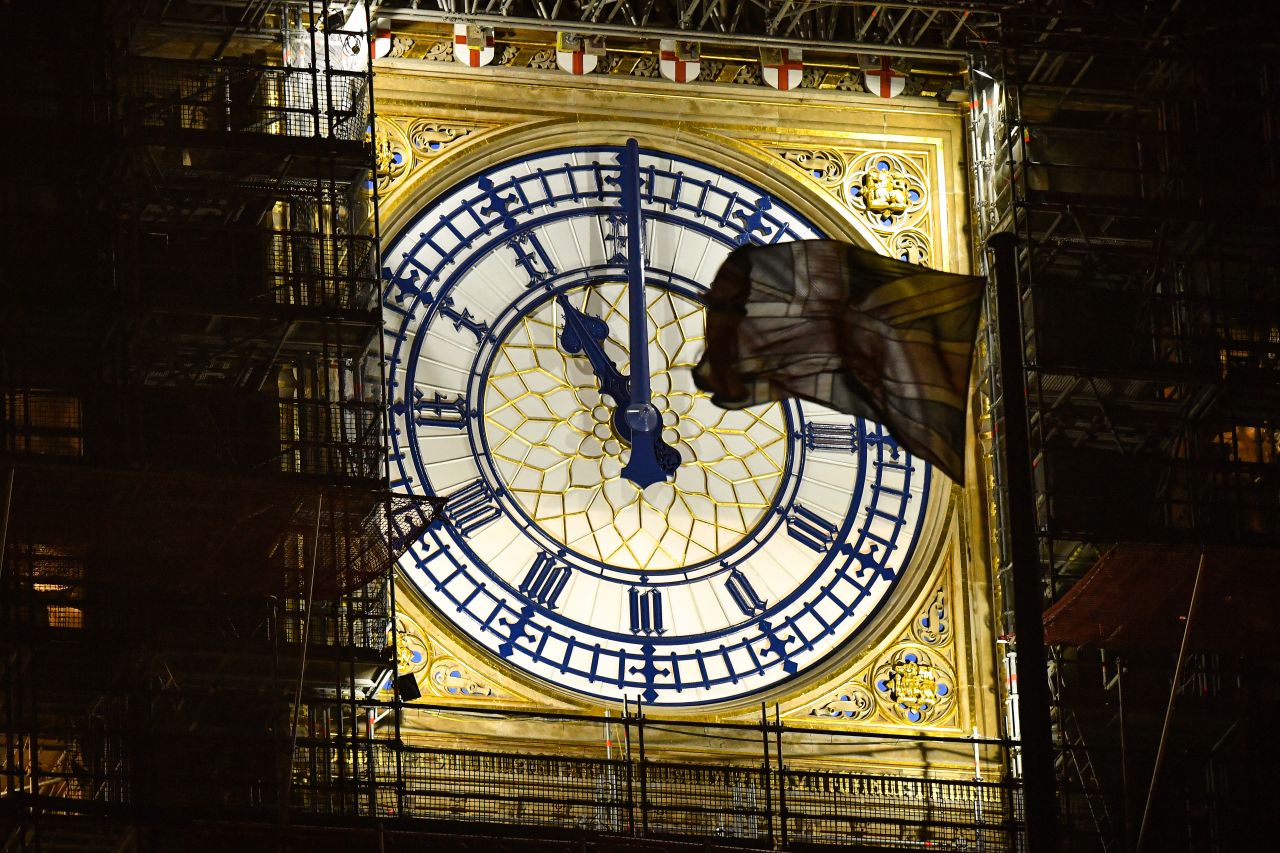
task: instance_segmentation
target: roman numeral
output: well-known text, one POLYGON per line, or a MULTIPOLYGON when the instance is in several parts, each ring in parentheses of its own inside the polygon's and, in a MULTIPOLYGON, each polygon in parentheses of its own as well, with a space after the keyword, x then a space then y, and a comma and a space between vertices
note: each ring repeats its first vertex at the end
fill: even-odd
POLYGON ((528 287, 532 287, 540 284, 556 272, 554 265, 547 251, 537 236, 531 231, 524 231, 511 238, 506 245, 516 254, 516 265, 523 268, 529 279, 528 287))
POLYGON ((420 389, 414 388, 412 396, 410 405, 403 400, 396 400, 390 408, 394 414, 404 416, 411 410, 416 424, 425 426, 463 428, 469 415, 474 413, 469 412, 466 399, 459 394, 451 398, 438 391, 428 400, 420 389))
POLYGON ((542 552, 536 558, 519 586, 519 592, 531 601, 553 610, 571 575, 569 566, 557 563, 552 555, 542 552))
POLYGON ((735 603, 741 610, 745 616, 751 616, 765 608, 767 604, 758 594, 742 571, 737 568, 733 568, 725 582, 726 589, 735 603))
POLYGON ((640 590, 632 586, 629 590, 630 608, 630 629, 632 633, 649 635, 665 633, 661 592, 655 589, 640 590))
POLYGON ((456 530, 465 538, 500 517, 501 513, 494 495, 487 485, 481 480, 477 479, 447 497, 445 507, 446 517, 456 530))
POLYGON ((811 422, 805 422, 803 429, 803 438, 806 448, 812 451, 855 453, 858 446, 857 432, 852 424, 833 424, 811 422))
POLYGON ((465 329, 475 335, 478 343, 482 341, 489 328, 485 322, 480 321, 473 317, 468 309, 464 309, 460 312, 456 309, 454 300, 450 295, 437 299, 440 315, 453 321, 452 326, 458 330, 465 329))
POLYGON ((626 261, 625 251, 626 247, 625 218, 621 213, 609 213, 600 220, 602 230, 607 229, 607 233, 603 233, 602 239, 606 247, 606 252, 612 252, 609 258, 609 263, 622 264, 626 261))
POLYGON ((790 536, 811 549, 820 553, 828 551, 836 541, 838 528, 812 511, 796 503, 793 511, 787 518, 787 529, 790 536))
POLYGON ((439 498, 429 498, 424 501, 408 501, 398 506, 393 501, 387 513, 387 525, 389 540, 393 550, 398 553, 406 549, 412 544, 419 541, 426 530, 439 520, 440 507, 444 504, 439 498))

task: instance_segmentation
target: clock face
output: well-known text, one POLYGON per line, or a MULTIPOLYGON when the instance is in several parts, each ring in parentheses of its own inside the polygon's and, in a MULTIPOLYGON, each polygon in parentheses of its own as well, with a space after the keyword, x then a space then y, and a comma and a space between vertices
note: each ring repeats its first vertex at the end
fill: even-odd
POLYGON ((737 245, 823 237, 805 218, 751 183, 687 158, 642 149, 633 167, 619 145, 554 149, 492 167, 435 198, 394 240, 384 254, 384 301, 391 405, 390 466, 393 489, 447 497, 445 520, 426 530, 401 558, 402 570, 444 619, 510 665, 553 686, 607 701, 683 706, 739 700, 816 669, 856 634, 891 596, 910 562, 925 515, 930 472, 873 423, 796 401, 734 411, 721 410, 694 386, 690 370, 704 350, 702 296, 723 259, 737 245), (629 350, 637 334, 646 339, 655 441, 679 453, 672 476, 642 487, 627 475, 631 433, 616 395, 636 394, 629 350), (643 288, 627 257, 629 223, 622 188, 639 175, 643 288), (625 381, 611 396, 607 378, 614 369, 625 381), (631 307, 645 306, 639 326, 631 307))

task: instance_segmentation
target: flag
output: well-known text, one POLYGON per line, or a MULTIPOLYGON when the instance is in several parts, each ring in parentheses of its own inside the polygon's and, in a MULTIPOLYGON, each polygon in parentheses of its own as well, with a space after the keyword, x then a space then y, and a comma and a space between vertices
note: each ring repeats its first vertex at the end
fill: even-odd
POLYGON ((718 270, 707 297, 707 349, 694 371, 694 383, 723 408, 742 408, 794 396, 883 424, 905 450, 937 466, 957 483, 964 483, 963 460, 970 367, 984 286, 980 277, 944 273, 883 256, 839 241, 816 240, 736 248, 718 270))

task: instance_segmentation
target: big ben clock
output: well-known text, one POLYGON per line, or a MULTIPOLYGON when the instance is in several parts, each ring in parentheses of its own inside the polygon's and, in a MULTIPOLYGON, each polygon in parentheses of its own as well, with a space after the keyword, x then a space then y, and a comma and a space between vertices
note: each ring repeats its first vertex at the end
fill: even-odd
POLYGON ((720 410, 694 386, 690 370, 703 352, 703 295, 721 261, 738 245, 824 237, 803 215, 752 183, 709 164, 619 140, 620 144, 556 148, 488 167, 433 198, 387 246, 383 268, 391 401, 390 468, 394 488, 447 498, 445 514, 401 557, 402 571, 443 619, 508 666, 557 690, 612 703, 627 698, 666 707, 732 703, 821 670, 892 598, 910 564, 925 519, 931 471, 873 423, 799 401, 737 411, 720 410))

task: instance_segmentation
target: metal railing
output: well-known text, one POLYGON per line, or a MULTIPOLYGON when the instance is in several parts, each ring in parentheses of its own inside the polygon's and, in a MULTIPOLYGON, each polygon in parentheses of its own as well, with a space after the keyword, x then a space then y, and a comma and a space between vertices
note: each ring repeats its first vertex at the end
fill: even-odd
POLYGON ((364 142, 368 128, 370 90, 367 72, 320 68, 298 68, 227 62, 209 63, 148 58, 135 60, 128 69, 121 102, 125 124, 144 133, 181 131, 276 136, 327 138, 339 141, 364 142))
MULTIPOLYGON (((931 847, 960 850, 1020 851, 1024 816, 1017 782, 791 767, 784 740, 797 737, 905 739, 862 732, 824 732, 764 721, 756 725, 687 723, 629 714, 618 719, 552 714, 543 722, 571 726, 610 725, 623 735, 606 755, 564 754, 570 747, 545 746, 542 751, 426 745, 394 739, 389 726, 371 723, 390 708, 362 703, 307 706, 310 727, 294 754, 292 806, 296 811, 353 817, 405 818, 480 825, 518 826, 545 831, 582 831, 626 837, 729 840, 739 846, 794 850, 812 845, 905 849, 931 847), (681 729, 698 729, 701 735, 758 743, 762 752, 676 761, 654 749, 653 739, 681 729)), ((465 713, 475 726, 539 715, 469 709, 465 713)), ((804 763, 806 750, 797 744, 796 759, 804 763)), ((971 742, 967 739, 938 737, 937 741, 971 742)), ((440 707, 414 704, 412 710, 440 707)))

